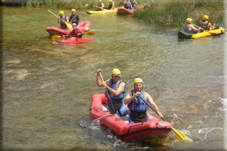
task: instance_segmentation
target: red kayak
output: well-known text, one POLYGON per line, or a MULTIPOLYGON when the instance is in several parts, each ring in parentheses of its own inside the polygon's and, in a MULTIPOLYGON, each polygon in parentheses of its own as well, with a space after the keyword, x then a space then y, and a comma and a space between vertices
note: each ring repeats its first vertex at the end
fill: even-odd
MULTIPOLYGON (((72 30, 67 30, 59 28, 53 27, 47 27, 46 30, 49 34, 50 36, 57 35, 63 36, 64 35, 69 35, 71 31, 72 30)), ((88 21, 81 21, 83 22, 79 22, 78 31, 79 32, 86 32, 90 30, 91 23, 88 21)))
POLYGON ((78 44, 88 42, 90 42, 94 40, 93 38, 83 38, 73 37, 69 37, 69 38, 62 40, 57 40, 55 41, 61 44, 78 44))
POLYGON ((119 7, 121 8, 118 8, 117 13, 119 15, 129 15, 133 14, 136 10, 137 9, 127 9, 123 7, 119 7))
POLYGON ((158 118, 151 116, 149 121, 145 122, 142 122, 131 124, 128 123, 127 117, 123 117, 127 119, 125 120, 110 113, 105 109, 104 105, 105 106, 108 100, 103 93, 99 93, 101 94, 93 94, 92 99, 90 110, 90 115, 91 119, 96 120, 94 119, 100 120, 100 123, 105 126, 111 129, 112 132, 118 136, 121 140, 126 141, 132 141, 141 139, 148 139, 152 138, 157 139, 165 139, 168 135, 172 128, 172 126, 169 122, 160 120, 158 118))

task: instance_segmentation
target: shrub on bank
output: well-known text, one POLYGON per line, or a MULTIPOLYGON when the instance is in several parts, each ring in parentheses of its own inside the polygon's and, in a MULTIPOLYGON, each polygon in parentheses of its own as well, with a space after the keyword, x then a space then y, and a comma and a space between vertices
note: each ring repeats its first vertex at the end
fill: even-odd
POLYGON ((194 22, 194 23, 198 23, 202 16, 206 14, 207 14, 212 22, 216 22, 216 23, 225 21, 224 20, 224 0, 193 0, 189 1, 183 0, 175 0, 169 1, 165 0, 167 1, 159 1, 151 2, 145 5, 144 5, 143 9, 141 9, 134 14, 135 17, 143 20, 146 22, 155 24, 159 26, 166 27, 176 27, 181 28, 186 18, 189 17, 193 18, 194 22))

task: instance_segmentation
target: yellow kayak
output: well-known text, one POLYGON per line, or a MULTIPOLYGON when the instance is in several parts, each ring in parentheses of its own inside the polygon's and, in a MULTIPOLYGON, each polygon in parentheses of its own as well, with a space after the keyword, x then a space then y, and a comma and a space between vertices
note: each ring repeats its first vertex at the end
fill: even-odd
POLYGON ((117 12, 117 8, 115 8, 111 10, 106 9, 100 10, 102 11, 98 11, 90 10, 86 11, 88 15, 89 14, 101 14, 112 13, 116 13, 117 12))
POLYGON ((192 39, 190 38, 194 39, 198 39, 199 38, 212 36, 217 35, 223 34, 225 30, 223 27, 220 27, 217 29, 204 31, 199 33, 193 34, 186 33, 182 31, 179 31, 178 34, 178 38, 181 39, 192 39))

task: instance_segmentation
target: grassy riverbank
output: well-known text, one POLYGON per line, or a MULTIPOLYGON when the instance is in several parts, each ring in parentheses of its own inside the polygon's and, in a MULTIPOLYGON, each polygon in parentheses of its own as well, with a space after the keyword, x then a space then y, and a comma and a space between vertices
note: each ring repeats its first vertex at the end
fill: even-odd
POLYGON ((208 15, 211 21, 216 23, 225 21, 224 20, 224 0, 190 0, 192 1, 184 0, 174 0, 170 1, 166 0, 158 1, 158 0, 153 2, 148 3, 143 6, 143 9, 141 9, 134 15, 135 17, 143 20, 146 22, 150 23, 155 24, 162 27, 176 27, 181 28, 184 23, 184 22, 187 17, 191 17, 193 19, 194 23, 198 23, 202 16, 206 14, 207 15, 208 15))
MULTIPOLYGON (((191 17, 193 19, 194 23, 198 23, 202 15, 207 14, 212 22, 218 23, 219 22, 224 22, 224 0, 167 0, 137 0, 140 9, 136 12, 133 16, 139 19, 141 19, 148 23, 156 25, 162 27, 170 27, 181 28, 184 22, 187 17, 191 17)), ((82 10, 91 9, 98 4, 98 0, 79 0, 81 1, 75 0, 28 0, 26 7, 36 7, 40 8, 44 7, 49 8, 59 8, 69 9, 74 8, 78 10, 82 10)), ((115 0, 115 7, 121 7, 124 0, 115 0)), ((108 0, 103 0, 105 6, 108 6, 108 0)))

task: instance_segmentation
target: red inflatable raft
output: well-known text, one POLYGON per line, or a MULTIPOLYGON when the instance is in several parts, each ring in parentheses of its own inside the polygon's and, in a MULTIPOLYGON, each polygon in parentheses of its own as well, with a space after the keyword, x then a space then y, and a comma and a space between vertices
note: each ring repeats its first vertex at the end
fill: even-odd
POLYGON ((69 37, 69 38, 62 40, 57 40, 55 41, 61 44, 78 44, 88 42, 90 42, 94 40, 93 38, 81 38, 73 37, 69 37))
POLYGON ((119 15, 129 15, 133 14, 136 10, 137 9, 127 9, 123 7, 119 7, 121 8, 118 8, 117 13, 119 15))
POLYGON ((107 102, 108 99, 107 99, 103 93, 99 94, 93 94, 92 99, 90 111, 90 115, 91 119, 99 119, 101 124, 111 129, 113 133, 117 135, 118 137, 124 141, 130 141, 137 140, 142 138, 144 139, 146 138, 165 139, 170 131, 171 131, 172 125, 168 122, 159 120, 158 118, 152 116, 150 120, 146 122, 135 123, 133 124, 129 124, 127 120, 124 120, 119 117, 116 116, 111 114, 107 111, 104 110, 104 106, 107 102))
MULTIPOLYGON (((72 30, 67 30, 59 28, 53 27, 47 27, 46 30, 49 34, 50 36, 57 35, 63 36, 64 35, 69 35, 71 31, 72 30)), ((90 27, 91 25, 89 21, 81 21, 83 22, 79 22, 78 31, 81 32, 86 32, 90 30, 90 27)))

